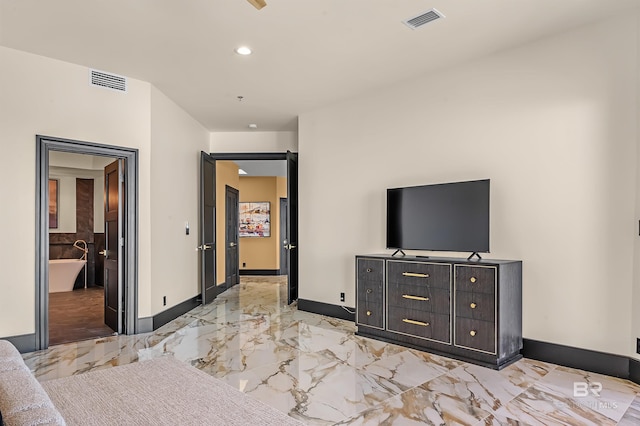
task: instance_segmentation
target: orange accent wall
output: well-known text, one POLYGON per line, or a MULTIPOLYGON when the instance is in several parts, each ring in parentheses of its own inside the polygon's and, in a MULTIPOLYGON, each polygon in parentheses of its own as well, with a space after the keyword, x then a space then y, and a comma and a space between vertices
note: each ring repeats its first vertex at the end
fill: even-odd
POLYGON ((286 178, 280 177, 239 177, 240 202, 269 202, 271 214, 270 222, 271 226, 271 233, 269 237, 243 237, 239 239, 240 269, 259 270, 276 270, 280 268, 280 245, 282 240, 280 226, 280 198, 286 197, 286 178))

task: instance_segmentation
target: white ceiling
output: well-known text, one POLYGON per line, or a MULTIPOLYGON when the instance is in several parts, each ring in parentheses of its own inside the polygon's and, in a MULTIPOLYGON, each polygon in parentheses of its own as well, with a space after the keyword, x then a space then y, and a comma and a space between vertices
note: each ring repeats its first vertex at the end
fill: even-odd
POLYGON ((287 164, 286 160, 236 160, 235 162, 239 168, 247 172, 247 176, 266 176, 273 177, 271 176, 287 177, 287 164))
POLYGON ((639 7, 639 0, 267 0, 267 6, 258 11, 245 0, 0 0, 0 45, 150 82, 167 95, 211 131, 248 131, 247 125, 254 122, 261 131, 296 130, 299 114, 438 69, 531 41, 590 22, 604 19, 639 7), (447 17, 415 30, 408 29, 401 21, 435 7, 447 17), (233 52, 240 45, 249 45, 255 53, 247 58, 233 52))

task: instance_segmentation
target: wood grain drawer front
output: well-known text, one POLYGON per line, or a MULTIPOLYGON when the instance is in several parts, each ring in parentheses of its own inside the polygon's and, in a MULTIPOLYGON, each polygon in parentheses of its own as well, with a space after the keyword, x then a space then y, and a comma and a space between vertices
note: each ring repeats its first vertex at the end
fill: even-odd
POLYGON ((409 309, 420 310, 448 315, 450 312, 450 292, 448 289, 434 288, 427 286, 418 286, 402 284, 398 284, 390 288, 388 294, 388 304, 391 306, 403 307, 409 309))
POLYGON ((451 267, 447 264, 439 264, 415 262, 397 261, 388 261, 388 271, 387 275, 389 284, 428 285, 432 287, 444 288, 449 289, 451 280, 450 275, 451 267))
POLYGON ((496 278, 496 268, 494 267, 468 266, 464 265, 455 265, 455 291, 474 292, 495 294, 496 278))
POLYGON ((357 261, 357 276, 358 280, 365 280, 372 281, 383 282, 384 276, 384 259, 366 259, 358 258, 357 261))
POLYGON ((358 324, 362 324, 381 329, 384 327, 384 314, 383 305, 379 303, 375 303, 371 302, 366 303, 358 300, 357 311, 357 320, 358 324))
POLYGON ((455 346, 463 347, 469 349, 485 352, 492 354, 496 354, 496 336, 495 323, 486 321, 482 321, 465 318, 456 317, 455 322, 455 346))
POLYGON ((496 311, 495 306, 495 297, 493 294, 464 292, 458 291, 455 295, 455 313, 456 317, 461 317, 491 322, 495 322, 495 315, 496 311))
POLYGON ((383 302, 383 284, 381 281, 379 282, 363 280, 361 281, 359 280, 357 284, 357 295, 358 301, 367 301, 375 303, 382 304, 383 302))
POLYGON ((445 343, 450 344, 450 316, 418 310, 406 309, 394 306, 388 306, 387 330, 392 331, 417 337, 439 341, 445 343))

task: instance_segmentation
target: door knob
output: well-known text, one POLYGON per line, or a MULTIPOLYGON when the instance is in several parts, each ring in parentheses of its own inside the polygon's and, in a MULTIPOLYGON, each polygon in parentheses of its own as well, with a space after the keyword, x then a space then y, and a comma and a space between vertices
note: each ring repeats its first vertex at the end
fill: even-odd
POLYGON ((106 249, 101 251, 98 254, 102 255, 106 257, 107 255, 107 251, 106 249))
POLYGON ((289 250, 290 250, 294 248, 296 248, 296 246, 294 245, 288 244, 284 247, 289 250))
POLYGON ((229 245, 230 247, 234 247, 238 245, 234 242, 230 242, 229 245))
POLYGON ((201 245, 197 247, 196 246, 196 251, 200 250, 203 251, 213 248, 212 247, 211 245, 203 244, 205 245, 201 245))

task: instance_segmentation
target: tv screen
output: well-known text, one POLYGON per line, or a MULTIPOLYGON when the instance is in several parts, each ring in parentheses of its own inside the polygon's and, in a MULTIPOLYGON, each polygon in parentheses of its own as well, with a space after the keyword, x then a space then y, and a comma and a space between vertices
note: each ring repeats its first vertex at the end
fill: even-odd
POLYGON ((482 180, 387 189, 387 249, 402 249, 469 252, 489 252, 489 199, 490 179, 482 180))

